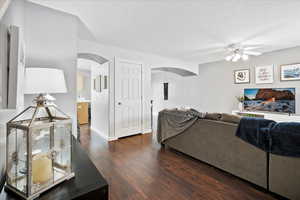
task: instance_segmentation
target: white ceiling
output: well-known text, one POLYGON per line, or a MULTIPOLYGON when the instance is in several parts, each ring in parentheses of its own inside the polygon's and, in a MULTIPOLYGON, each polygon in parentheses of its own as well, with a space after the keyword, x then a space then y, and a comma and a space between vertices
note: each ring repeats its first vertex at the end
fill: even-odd
POLYGON ((229 44, 234 43, 241 42, 245 44, 262 44, 263 48, 259 51, 267 52, 300 45, 300 0, 172 0, 62 0, 31 0, 34 2, 77 15, 91 32, 98 41, 105 44, 118 46, 124 48, 162 55, 200 63, 210 62, 223 59, 225 54, 210 51, 218 47, 224 47, 229 44))

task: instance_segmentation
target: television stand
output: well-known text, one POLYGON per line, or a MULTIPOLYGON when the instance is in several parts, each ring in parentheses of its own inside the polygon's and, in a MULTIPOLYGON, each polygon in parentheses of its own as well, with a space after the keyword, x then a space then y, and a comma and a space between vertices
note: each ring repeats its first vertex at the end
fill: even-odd
POLYGON ((292 113, 280 113, 262 112, 257 112, 245 111, 233 110, 232 113, 233 114, 241 116, 250 117, 255 117, 268 119, 273 120, 277 122, 300 122, 300 115, 290 114, 292 113))

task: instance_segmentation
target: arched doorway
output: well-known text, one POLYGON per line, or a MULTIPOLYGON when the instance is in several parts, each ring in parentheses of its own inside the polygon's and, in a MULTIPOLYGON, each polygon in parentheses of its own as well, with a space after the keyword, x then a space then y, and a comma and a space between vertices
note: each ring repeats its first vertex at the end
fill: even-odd
POLYGON ((164 109, 168 108, 172 108, 184 106, 180 100, 182 95, 178 94, 178 90, 183 84, 185 80, 183 79, 192 76, 197 76, 197 74, 191 71, 184 69, 176 67, 152 67, 151 70, 151 86, 152 90, 151 107, 151 120, 152 130, 156 131, 157 123, 158 112, 164 109))
POLYGON ((109 89, 109 60, 101 56, 91 53, 78 53, 77 64, 77 117, 79 126, 78 127, 79 139, 82 133, 86 133, 92 131, 103 137, 108 140, 109 136, 109 89))

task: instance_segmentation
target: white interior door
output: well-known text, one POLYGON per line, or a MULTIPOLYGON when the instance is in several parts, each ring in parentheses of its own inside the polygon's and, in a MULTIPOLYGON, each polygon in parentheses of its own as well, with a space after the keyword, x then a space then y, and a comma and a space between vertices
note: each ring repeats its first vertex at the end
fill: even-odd
POLYGON ((134 62, 123 60, 115 59, 115 129, 116 137, 122 137, 140 133, 142 132, 142 77, 142 64, 134 62))

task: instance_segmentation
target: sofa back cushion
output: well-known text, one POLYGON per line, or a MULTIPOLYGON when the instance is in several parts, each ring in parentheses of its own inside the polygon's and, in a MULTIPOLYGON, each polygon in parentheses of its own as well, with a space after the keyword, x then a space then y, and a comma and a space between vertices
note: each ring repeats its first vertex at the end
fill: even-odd
POLYGON ((220 113, 206 113, 205 118, 205 119, 214 120, 220 120, 222 116, 222 114, 220 113))
POLYGON ((238 124, 240 122, 241 118, 241 116, 235 115, 224 113, 222 113, 221 118, 220 120, 226 122, 238 124))

